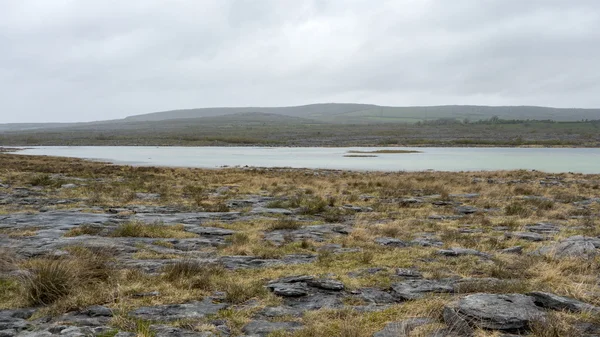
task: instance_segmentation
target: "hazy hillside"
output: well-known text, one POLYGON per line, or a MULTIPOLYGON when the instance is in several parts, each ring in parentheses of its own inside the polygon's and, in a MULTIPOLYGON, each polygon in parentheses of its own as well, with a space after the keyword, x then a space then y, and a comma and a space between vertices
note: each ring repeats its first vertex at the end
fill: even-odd
POLYGON ((358 104, 346 104, 330 103, 328 104, 318 104, 288 107, 243 107, 221 108, 204 108, 166 111, 127 117, 125 120, 132 121, 154 121, 174 119, 185 119, 203 117, 220 116, 233 114, 254 113, 258 112, 263 113, 309 118, 316 116, 325 115, 329 116, 333 115, 344 114, 378 107, 376 105, 358 104))
POLYGON ((93 131, 106 132, 124 130, 143 130, 147 131, 158 130, 176 132, 186 129, 215 125, 224 126, 231 125, 251 127, 255 125, 288 125, 292 127, 311 124, 410 124, 425 120, 450 119, 475 121, 490 119, 493 115, 505 120, 520 119, 565 121, 600 120, 600 109, 566 109, 526 106, 493 107, 487 106, 453 106, 391 107, 363 104, 348 104, 328 103, 289 107, 278 107, 264 108, 256 107, 234 108, 208 108, 166 111, 128 117, 124 119, 81 123, 46 123, 0 124, 0 134, 16 133, 55 132, 93 131))
POLYGON ((0 132, 13 131, 21 131, 41 129, 50 129, 54 128, 67 127, 75 124, 72 123, 10 123, 8 124, 0 124, 0 132))
POLYGON ((207 108, 166 111, 128 117, 125 121, 155 121, 187 118, 194 118, 256 112, 292 116, 337 123, 364 123, 413 122, 424 120, 444 118, 469 119, 473 121, 497 116, 503 119, 520 119, 568 121, 576 121, 584 119, 600 119, 600 109, 568 109, 526 106, 510 106, 502 107, 480 106, 455 106, 392 107, 362 104, 345 104, 330 103, 326 104, 316 104, 292 107, 255 107, 233 108, 207 108))

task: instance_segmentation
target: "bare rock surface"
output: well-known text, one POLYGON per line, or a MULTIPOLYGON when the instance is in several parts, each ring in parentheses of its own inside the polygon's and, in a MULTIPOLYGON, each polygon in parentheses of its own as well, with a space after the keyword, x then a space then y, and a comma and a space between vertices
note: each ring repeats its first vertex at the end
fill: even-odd
POLYGON ((423 297, 428 293, 454 293, 454 288, 450 280, 438 280, 416 279, 405 280, 405 281, 396 283, 392 285, 393 294, 397 297, 403 300, 415 300, 423 297))
POLYGON ((339 224, 327 224, 323 225, 305 226, 301 228, 293 230, 276 230, 265 233, 265 239, 275 244, 280 245, 289 240, 294 241, 311 240, 317 242, 322 242, 329 238, 332 238, 347 235, 352 231, 351 227, 339 224))
POLYGON ((407 337, 411 336, 411 332, 420 326, 430 324, 436 322, 432 318, 412 318, 397 322, 393 322, 386 325, 382 330, 375 333, 372 337, 407 337))
POLYGON ((130 313, 131 316, 137 318, 152 321, 175 321, 179 320, 204 318, 208 315, 216 314, 220 310, 225 308, 229 305, 221 303, 214 303, 212 299, 207 298, 202 301, 182 304, 163 305, 139 308, 130 313))
POLYGON ((290 332, 298 330, 302 328, 302 324, 297 322, 273 322, 265 320, 254 320, 249 323, 243 327, 242 331, 248 336, 253 336, 260 337, 267 336, 272 333, 279 331, 290 332))

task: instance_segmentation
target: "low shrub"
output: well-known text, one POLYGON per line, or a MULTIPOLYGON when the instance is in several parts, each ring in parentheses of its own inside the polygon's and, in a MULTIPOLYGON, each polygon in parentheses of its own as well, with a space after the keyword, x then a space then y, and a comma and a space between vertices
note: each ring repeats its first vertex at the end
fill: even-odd
POLYGON ((300 228, 304 225, 303 224, 295 219, 290 217, 285 217, 279 219, 272 224, 269 228, 269 230, 273 231, 274 230, 295 230, 300 228))

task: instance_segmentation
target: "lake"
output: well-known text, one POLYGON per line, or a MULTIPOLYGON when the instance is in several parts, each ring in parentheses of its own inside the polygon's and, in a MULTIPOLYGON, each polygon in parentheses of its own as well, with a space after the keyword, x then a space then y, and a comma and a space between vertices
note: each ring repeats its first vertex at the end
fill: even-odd
POLYGON ((131 146, 111 147, 96 146, 84 147, 57 147, 33 147, 17 152, 26 155, 43 155, 82 158, 129 165, 213 168, 228 166, 280 167, 377 171, 422 171, 427 170, 450 171, 509 170, 518 169, 532 169, 554 173, 563 172, 600 173, 600 148, 404 148, 381 147, 377 148, 314 148, 262 147, 135 147, 131 146), (419 150, 423 153, 395 154, 372 154, 378 157, 344 157, 350 150, 373 151, 383 149, 419 150))

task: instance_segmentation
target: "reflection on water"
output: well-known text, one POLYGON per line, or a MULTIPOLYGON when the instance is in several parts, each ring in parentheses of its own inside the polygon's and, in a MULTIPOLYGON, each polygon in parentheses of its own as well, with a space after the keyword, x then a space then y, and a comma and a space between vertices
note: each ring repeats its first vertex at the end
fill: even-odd
POLYGON ((600 149, 596 148, 389 148, 385 147, 377 148, 346 148, 224 147, 109 147, 93 146, 91 147, 34 147, 19 152, 20 154, 62 156, 101 160, 117 163, 140 165, 213 168, 227 166, 284 167, 379 171, 421 171, 425 170, 458 171, 531 169, 549 172, 565 172, 600 173, 600 149), (394 149, 419 150, 423 153, 391 154, 373 154, 377 157, 345 157, 350 150, 373 151, 383 149, 394 149))

